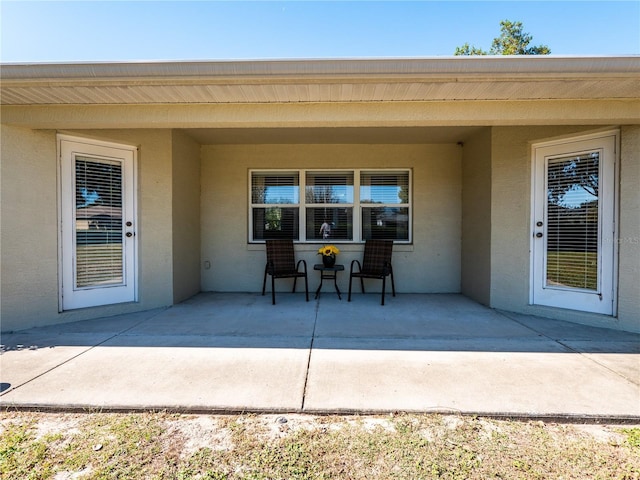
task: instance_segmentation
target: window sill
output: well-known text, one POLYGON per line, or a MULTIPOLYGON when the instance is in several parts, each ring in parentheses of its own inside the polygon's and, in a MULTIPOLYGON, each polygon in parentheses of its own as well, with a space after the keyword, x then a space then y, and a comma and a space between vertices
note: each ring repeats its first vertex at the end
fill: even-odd
MULTIPOLYGON (((364 242, 360 243, 350 243, 330 242, 326 242, 326 244, 331 244, 335 245, 343 252, 362 252, 364 248, 364 242)), ((325 244, 321 243, 294 243, 294 250, 300 252, 317 252, 320 247, 325 244)), ((414 245, 405 243, 395 243, 392 249, 397 252, 414 252, 414 245)), ((247 251, 265 251, 265 243, 247 243, 247 251)))

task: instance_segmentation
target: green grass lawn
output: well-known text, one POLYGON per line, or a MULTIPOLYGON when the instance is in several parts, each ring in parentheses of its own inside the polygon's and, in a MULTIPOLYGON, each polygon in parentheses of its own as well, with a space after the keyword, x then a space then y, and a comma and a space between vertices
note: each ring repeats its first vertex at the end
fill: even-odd
POLYGON ((577 425, 484 419, 475 417, 403 414, 371 416, 247 415, 236 416, 186 415, 163 413, 131 414, 72 414, 5 412, 0 414, 0 479, 369 479, 640 479, 640 428, 593 425, 577 425))

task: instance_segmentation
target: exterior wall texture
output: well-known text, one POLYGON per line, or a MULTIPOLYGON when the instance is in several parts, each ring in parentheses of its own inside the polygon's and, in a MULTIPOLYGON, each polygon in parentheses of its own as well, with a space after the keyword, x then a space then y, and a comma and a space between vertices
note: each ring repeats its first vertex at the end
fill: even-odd
POLYGON ((621 131, 620 201, 619 264, 619 292, 618 315, 621 327, 640 331, 640 125, 631 127, 623 127, 621 131))
POLYGON ((491 214, 492 210, 491 201, 491 129, 486 129, 466 140, 463 148, 462 179, 462 293, 480 303, 486 305, 490 305, 491 267, 491 214))
POLYGON ((1 131, 1 204, 2 208, 1 225, 1 297, 0 327, 2 331, 18 329, 23 325, 55 323, 58 319, 58 285, 57 182, 56 135, 54 131, 35 131, 3 125, 1 131))
MULTIPOLYGON (((202 270, 202 290, 207 291, 261 291, 265 260, 264 244, 248 244, 248 185, 250 169, 286 168, 296 169, 411 168, 413 172, 413 244, 394 246, 393 263, 397 290, 401 292, 460 292, 461 182, 461 153, 458 145, 230 145, 204 146, 202 150, 202 262, 210 262, 211 268, 202 270)), ((298 257, 306 259, 310 272, 310 285, 316 284, 317 279, 311 267, 320 261, 316 253, 321 244, 297 245, 298 257)), ((339 261, 348 269, 351 259, 361 259, 362 245, 337 243, 340 249, 339 261)), ((347 288, 348 276, 345 272, 337 277, 340 288, 347 288)), ((276 288, 289 289, 287 281, 279 281, 276 288)), ((372 291, 380 287, 380 282, 371 283, 372 291)))
POLYGON ((173 268, 173 303, 178 303, 200 292, 200 145, 185 134, 181 132, 174 131, 172 135, 172 216, 173 224, 172 229, 173 235, 172 252, 173 268))

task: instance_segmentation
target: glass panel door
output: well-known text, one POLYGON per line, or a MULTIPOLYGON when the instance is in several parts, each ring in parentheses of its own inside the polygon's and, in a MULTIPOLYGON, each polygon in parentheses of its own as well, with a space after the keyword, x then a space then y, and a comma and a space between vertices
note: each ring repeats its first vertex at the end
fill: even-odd
POLYGON ((60 135, 61 210, 61 310, 65 310, 117 303, 135 301, 137 296, 136 283, 136 236, 134 167, 136 152, 134 147, 123 146, 60 135))
POLYGON ((615 164, 617 133, 609 133, 541 145, 534 148, 534 162, 532 230, 532 280, 531 303, 541 305, 612 315, 615 310, 615 193, 615 164))

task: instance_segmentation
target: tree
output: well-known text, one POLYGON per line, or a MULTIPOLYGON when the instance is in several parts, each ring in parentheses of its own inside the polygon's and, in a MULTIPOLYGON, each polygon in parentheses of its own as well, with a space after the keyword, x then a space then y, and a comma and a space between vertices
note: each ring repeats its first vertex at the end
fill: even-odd
POLYGON ((530 34, 523 31, 523 26, 521 22, 512 22, 508 20, 500 21, 501 29, 500 37, 494 38, 491 48, 488 52, 474 46, 471 46, 467 43, 460 47, 456 47, 455 56, 485 55, 547 55, 551 53, 549 47, 544 45, 528 47, 533 38, 530 34))

